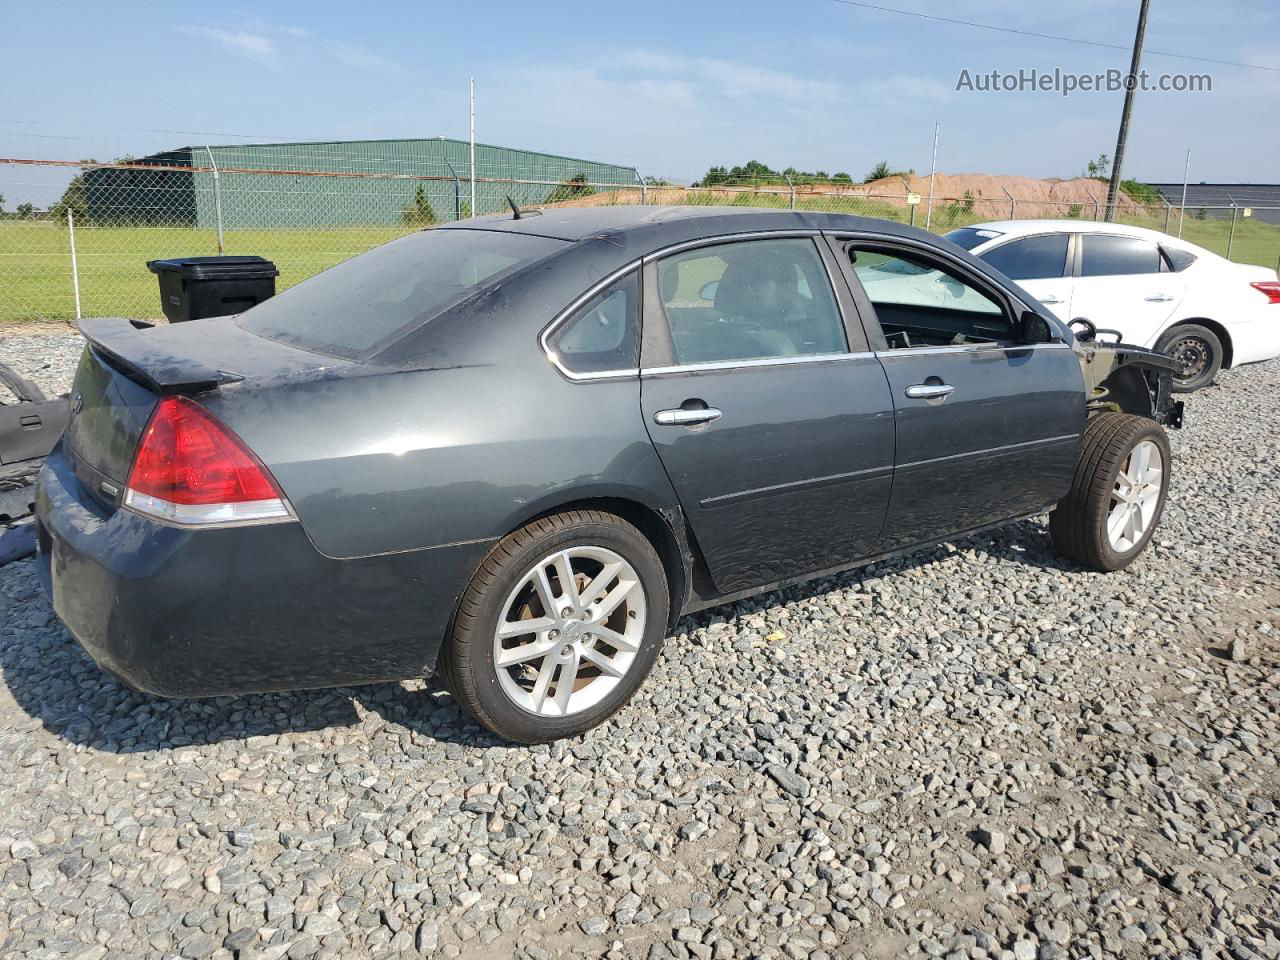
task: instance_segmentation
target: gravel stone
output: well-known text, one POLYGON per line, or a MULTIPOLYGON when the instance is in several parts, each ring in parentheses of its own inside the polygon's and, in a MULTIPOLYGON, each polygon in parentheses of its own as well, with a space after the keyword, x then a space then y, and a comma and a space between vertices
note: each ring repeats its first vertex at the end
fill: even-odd
MULTIPOLYGON (((436 680, 194 701, 162 700, 131 692, 97 668, 51 614, 31 560, 0 567, 0 955, 17 959, 211 956, 221 960, 395 956, 552 958, 927 957, 1044 960, 1079 957, 1280 958, 1280 768, 1280 457, 1280 362, 1224 371, 1217 386, 1187 397, 1186 429, 1172 432, 1174 491, 1149 553, 1124 572, 1104 576, 1076 569, 1054 554, 1041 518, 681 619, 633 704, 581 740, 519 749, 498 743, 463 716, 436 680)), ((0 356, 53 393, 66 392, 82 345, 74 333, 0 338, 0 356)))

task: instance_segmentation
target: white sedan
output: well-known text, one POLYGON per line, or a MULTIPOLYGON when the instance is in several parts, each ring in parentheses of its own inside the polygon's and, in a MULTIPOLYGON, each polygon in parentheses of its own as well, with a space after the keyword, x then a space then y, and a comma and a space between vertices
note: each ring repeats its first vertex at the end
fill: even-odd
POLYGON ((1187 392, 1212 383, 1219 369, 1280 357, 1280 282, 1274 269, 1234 263, 1198 246, 1153 230, 1111 223, 1068 220, 1023 220, 984 223, 951 231, 944 236, 988 262, 1045 304, 1065 323, 1083 317, 1100 329, 1117 331, 1124 342, 1166 352, 1183 363, 1175 388, 1187 392))

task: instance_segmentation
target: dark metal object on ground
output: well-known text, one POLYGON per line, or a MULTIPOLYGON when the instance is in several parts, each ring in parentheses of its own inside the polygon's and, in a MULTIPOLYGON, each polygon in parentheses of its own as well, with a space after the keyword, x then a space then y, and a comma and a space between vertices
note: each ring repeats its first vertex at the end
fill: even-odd
POLYGON ((39 387, 19 375, 10 368, 0 363, 0 453, 0 526, 27 516, 32 512, 35 497, 33 484, 45 457, 57 442, 68 419, 68 403, 65 398, 47 399, 39 387))

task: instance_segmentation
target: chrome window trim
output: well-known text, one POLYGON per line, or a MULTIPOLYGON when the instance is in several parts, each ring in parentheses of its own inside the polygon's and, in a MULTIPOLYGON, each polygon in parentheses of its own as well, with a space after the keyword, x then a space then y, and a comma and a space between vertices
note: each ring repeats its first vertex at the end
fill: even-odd
POLYGON ((811 237, 820 236, 823 231, 819 229, 799 228, 801 229, 785 229, 728 234, 685 241, 659 249, 643 256, 641 260, 645 263, 688 249, 759 239, 771 238, 775 239, 811 237))
POLYGON ((641 377, 662 376, 676 374, 728 370, 746 368, 832 362, 843 360, 871 359, 877 356, 872 352, 850 352, 846 352, 719 361, 648 368, 641 368, 640 373, 641 377))
POLYGON ((874 355, 881 359, 890 359, 902 356, 917 356, 929 354, 941 354, 966 352, 977 353, 985 352, 992 353, 1014 350, 1073 349, 1070 344, 1059 342, 1047 343, 1009 344, 975 344, 896 348, 875 352, 874 355))
POLYGON ((563 376, 572 381, 583 382, 636 377, 639 373, 638 367, 601 371, 575 372, 567 368, 549 342, 551 336, 587 302, 599 292, 641 266, 642 260, 634 260, 608 275, 590 287, 555 316, 539 335, 539 343, 546 358, 563 376))

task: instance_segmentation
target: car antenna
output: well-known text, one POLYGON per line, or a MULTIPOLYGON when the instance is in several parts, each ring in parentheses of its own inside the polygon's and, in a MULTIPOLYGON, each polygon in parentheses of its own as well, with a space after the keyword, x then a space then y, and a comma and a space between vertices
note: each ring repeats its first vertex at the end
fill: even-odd
POLYGON ((513 219, 518 220, 524 217, 541 215, 542 211, 537 209, 521 209, 516 203, 510 194, 506 194, 506 199, 513 212, 513 219))

